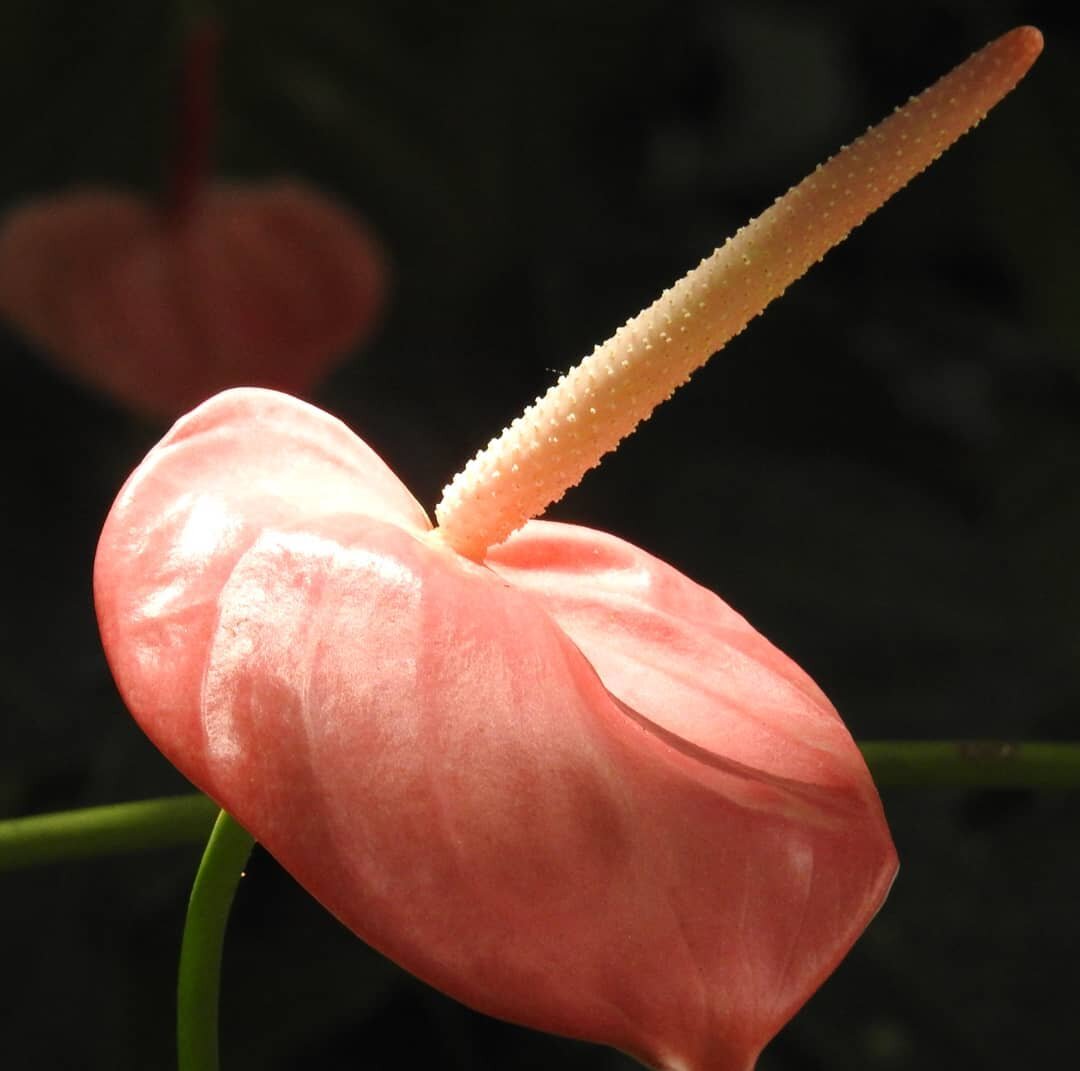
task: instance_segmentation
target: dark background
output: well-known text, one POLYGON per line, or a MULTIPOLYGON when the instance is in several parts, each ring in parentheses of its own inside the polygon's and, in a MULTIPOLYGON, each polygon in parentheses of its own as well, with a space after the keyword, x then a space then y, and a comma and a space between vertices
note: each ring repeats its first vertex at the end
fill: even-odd
MULTIPOLYGON (((720 593, 817 677, 859 739, 985 737, 1064 739, 1079 737, 1080 363, 1078 21, 1041 3, 863 4, 587 2, 374 5, 241 0, 221 5, 227 25, 218 162, 229 177, 302 176, 344 199, 377 228, 394 262, 393 300, 379 333, 314 396, 371 442, 429 507, 458 466, 564 369, 815 164, 990 38, 1023 21, 1042 26, 1048 47, 1030 77, 981 127, 856 233, 551 513, 626 536, 720 593)), ((1070 1063, 1076 1048, 1080 794, 884 789, 903 868, 890 900, 854 953, 761 1059, 761 1071, 1043 1067, 1070 1063)), ((3 384, 3 612, 0 616, 0 813, 14 815, 184 791, 185 786, 124 714, 98 646, 89 579, 97 532, 119 484, 161 433, 66 380, 12 333, 0 331, 3 384)), ((471 1014, 406 977, 341 929, 258 849, 239 894, 228 939, 223 1012, 224 1068, 623 1068, 630 1063, 614 1053, 520 1030, 471 1014)), ((0 1059, 13 1068, 168 1068, 172 1062, 175 963, 183 908, 199 849, 190 847, 9 875, 0 880, 0 1059)), ((154 187, 159 178, 179 17, 150 3, 17 0, 0 11, 1 207, 70 184, 154 187)))

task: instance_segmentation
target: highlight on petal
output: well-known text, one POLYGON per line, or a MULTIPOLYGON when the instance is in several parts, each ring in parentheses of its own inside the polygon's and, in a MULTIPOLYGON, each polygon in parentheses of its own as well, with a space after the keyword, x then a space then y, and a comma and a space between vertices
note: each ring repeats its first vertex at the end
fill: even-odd
POLYGON ((252 384, 304 393, 370 332, 382 302, 385 272, 379 248, 363 226, 331 200, 296 182, 283 181, 259 187, 215 185, 175 221, 141 197, 91 189, 32 201, 12 212, 0 227, 0 313, 69 372, 139 412, 170 419, 225 387, 252 384))
POLYGON ((617 1046, 658 1067, 741 1071, 835 966, 881 903, 895 870, 895 855, 876 794, 857 749, 821 691, 721 600, 638 549, 610 536, 562 525, 531 523, 481 566, 430 540, 427 519, 399 482, 359 439, 317 409, 270 392, 243 389, 213 399, 176 425, 133 474, 105 523, 95 567, 95 596, 105 650, 122 694, 142 728, 181 771, 238 819, 308 890, 353 931, 421 977, 479 1010, 524 1024, 617 1046))

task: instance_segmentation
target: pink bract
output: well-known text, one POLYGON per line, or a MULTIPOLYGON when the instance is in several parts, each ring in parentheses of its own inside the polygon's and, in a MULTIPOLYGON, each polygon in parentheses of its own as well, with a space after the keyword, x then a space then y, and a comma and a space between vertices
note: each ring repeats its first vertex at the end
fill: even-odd
POLYGON ((225 387, 254 384, 302 393, 321 380, 342 357, 369 334, 382 301, 384 273, 378 247, 362 225, 332 201, 299 183, 283 181, 258 187, 213 185, 180 216, 170 216, 150 201, 131 194, 89 190, 35 200, 12 212, 0 228, 0 312, 69 373, 141 413, 171 419, 225 387))
POLYGON ((876 791, 858 750, 829 702, 807 675, 716 596, 628 542, 585 528, 533 520, 478 565, 432 540, 428 518, 401 482, 359 438, 329 415, 282 394, 247 388, 218 395, 179 421, 130 478, 104 526, 95 567, 95 594, 105 650, 122 694, 145 732, 179 769, 239 821, 341 922, 411 971, 477 1009, 535 1027, 614 1045, 662 1069, 742 1071, 833 969, 882 903, 897 863, 876 791))

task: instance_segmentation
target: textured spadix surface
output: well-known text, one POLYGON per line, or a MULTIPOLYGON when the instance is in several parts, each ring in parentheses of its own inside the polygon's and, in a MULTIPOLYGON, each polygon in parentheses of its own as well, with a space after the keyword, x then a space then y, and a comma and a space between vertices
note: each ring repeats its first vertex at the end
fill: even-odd
POLYGON ((446 489, 435 513, 446 540, 462 552, 479 561, 487 547, 503 540, 524 521, 543 512, 704 363, 828 251, 974 125, 1018 83, 1042 49, 1042 35, 1034 27, 1019 27, 991 42, 816 169, 600 345, 465 466, 446 489))
POLYGON ((384 289, 381 257, 364 227, 331 201, 298 183, 280 182, 259 187, 211 186, 177 218, 145 199, 121 192, 88 190, 38 199, 12 211, 0 227, 0 313, 69 372, 137 411, 171 419, 225 387, 254 383, 303 393, 369 332, 384 289))
POLYGON ((423 978, 479 1009, 530 1025, 612 1044, 660 1067, 740 1071, 833 969, 883 900, 897 864, 878 798, 858 751, 827 699, 803 672, 717 597, 639 549, 609 535, 567 525, 531 522, 479 566, 432 539, 426 514, 388 468, 342 424, 306 404, 272 392, 240 389, 215 397, 178 422, 129 479, 104 526, 95 569, 95 594, 105 650, 122 693, 141 726, 177 767, 246 826, 314 896, 355 932, 423 978))

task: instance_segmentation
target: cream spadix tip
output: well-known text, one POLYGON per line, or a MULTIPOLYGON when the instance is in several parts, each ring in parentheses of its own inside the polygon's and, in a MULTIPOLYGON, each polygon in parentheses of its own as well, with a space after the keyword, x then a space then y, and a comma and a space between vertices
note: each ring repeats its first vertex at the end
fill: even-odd
POLYGON ((1020 27, 995 40, 834 156, 747 225, 563 377, 471 461, 445 489, 436 511, 441 541, 474 560, 561 497, 697 369, 857 225, 933 161, 1015 86, 1042 50, 1042 35, 1034 27, 1020 27))

